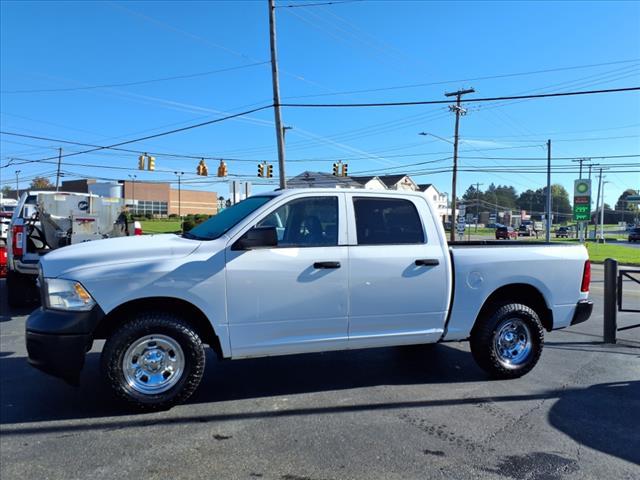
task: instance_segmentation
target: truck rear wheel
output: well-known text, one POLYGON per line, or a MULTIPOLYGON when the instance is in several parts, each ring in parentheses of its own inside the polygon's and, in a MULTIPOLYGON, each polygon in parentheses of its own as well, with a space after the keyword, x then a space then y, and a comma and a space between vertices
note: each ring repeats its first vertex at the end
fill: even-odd
POLYGON ((197 388, 202 378, 205 365, 205 352, 203 343, 194 328, 177 316, 167 313, 148 313, 137 316, 132 322, 126 323, 108 339, 103 350, 101 361, 103 375, 117 396, 138 409, 147 411, 164 410, 188 399, 197 388))
POLYGON ((507 379, 519 377, 529 372, 537 363, 542 352, 544 340, 544 331, 539 317, 534 310, 525 305, 513 303, 496 307, 489 315, 479 319, 472 332, 470 343, 472 355, 479 366, 495 378, 507 379))

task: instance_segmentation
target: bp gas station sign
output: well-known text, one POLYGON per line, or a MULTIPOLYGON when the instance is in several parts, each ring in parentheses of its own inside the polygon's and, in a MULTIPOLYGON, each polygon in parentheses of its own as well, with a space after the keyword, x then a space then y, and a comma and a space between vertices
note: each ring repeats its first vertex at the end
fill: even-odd
POLYGON ((583 179, 574 180, 574 199, 573 214, 574 220, 578 222, 589 221, 591 212, 591 180, 583 179))

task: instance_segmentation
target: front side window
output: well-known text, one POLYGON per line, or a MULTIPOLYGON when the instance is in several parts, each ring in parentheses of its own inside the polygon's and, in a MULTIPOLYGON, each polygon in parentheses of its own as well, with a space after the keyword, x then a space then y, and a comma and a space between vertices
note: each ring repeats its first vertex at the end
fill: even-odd
POLYGON ((358 245, 409 244, 420 244, 425 242, 424 232, 420 218, 415 206, 412 202, 404 199, 360 197, 353 200, 354 205, 358 245))
POLYGON ((293 200, 280 207, 258 223, 256 227, 276 227, 278 239, 278 247, 305 247, 336 246, 338 242, 338 197, 311 197, 293 200))
POLYGON ((271 196, 254 196, 246 199, 230 207, 225 209, 192 229, 183 235, 187 238, 206 240, 210 240, 217 239, 228 231, 249 215, 274 198, 271 196))

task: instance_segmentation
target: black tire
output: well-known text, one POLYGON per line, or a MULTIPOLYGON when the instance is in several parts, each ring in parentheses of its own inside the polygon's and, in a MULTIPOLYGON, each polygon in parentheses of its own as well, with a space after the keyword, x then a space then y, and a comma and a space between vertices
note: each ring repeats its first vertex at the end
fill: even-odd
POLYGON ((11 308, 18 308, 33 305, 38 303, 39 299, 38 290, 35 282, 36 278, 33 276, 25 275, 10 269, 7 273, 6 283, 8 296, 8 303, 11 308))
MULTIPOLYGON (((479 318, 471 334, 470 343, 472 355, 479 366, 493 377, 500 379, 508 379, 517 378, 524 375, 534 368, 542 353, 544 341, 544 331, 539 317, 535 311, 523 304, 512 303, 497 306, 483 318, 479 318), (496 346, 496 338, 509 327, 509 323, 519 326, 518 339, 527 337, 528 347, 522 347, 522 358, 516 357, 518 361, 511 363, 505 359, 505 355, 510 355, 509 348, 504 349, 500 352, 496 346)), ((517 345, 513 351, 518 351, 517 345)))
POLYGON ((194 328, 178 316, 168 313, 152 312, 137 315, 134 319, 120 327, 106 342, 101 357, 101 367, 104 378, 118 397, 137 409, 144 411, 165 410, 188 399, 200 384, 205 369, 205 347, 194 328), (136 341, 152 335, 167 337, 179 345, 183 359, 183 367, 182 372, 169 389, 158 393, 143 393, 139 391, 126 380, 123 362, 128 351, 136 341))

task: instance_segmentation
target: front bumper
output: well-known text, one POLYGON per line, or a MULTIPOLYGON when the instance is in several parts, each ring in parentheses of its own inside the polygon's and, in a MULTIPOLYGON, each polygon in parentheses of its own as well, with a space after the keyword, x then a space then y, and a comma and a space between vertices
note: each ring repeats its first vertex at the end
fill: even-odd
POLYGON ((589 300, 581 300, 577 303, 575 312, 570 325, 575 325, 584 322, 590 318, 593 308, 593 302, 589 300))
POLYGON ((85 355, 92 345, 92 332, 104 314, 100 308, 96 306, 89 312, 72 312, 52 310, 41 308, 37 309, 29 316, 26 326, 26 345, 30 364, 46 373, 63 379, 72 384, 78 384, 80 373, 84 365, 85 355))

